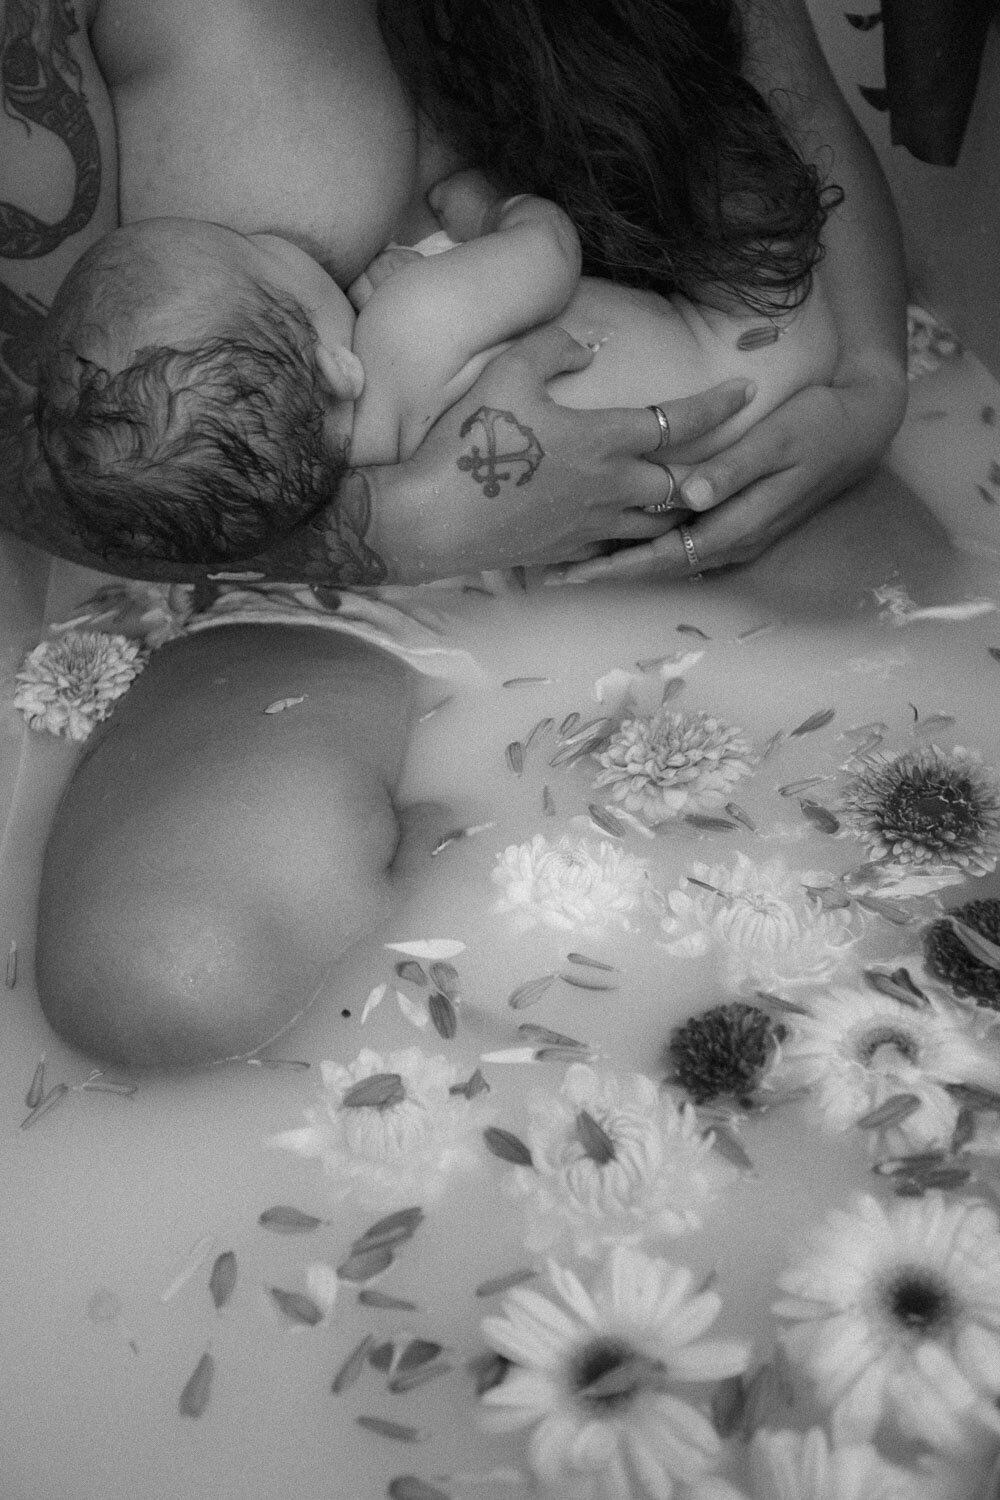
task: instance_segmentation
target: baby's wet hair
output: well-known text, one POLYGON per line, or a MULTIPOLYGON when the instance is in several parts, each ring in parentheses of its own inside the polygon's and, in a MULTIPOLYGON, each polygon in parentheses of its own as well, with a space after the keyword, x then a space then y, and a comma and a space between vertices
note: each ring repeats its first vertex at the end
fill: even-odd
MULTIPOLYGON (((124 368, 110 370, 91 357, 85 322, 68 309, 98 285, 100 267, 92 262, 80 270, 81 287, 62 289, 53 309, 56 323, 40 373, 36 413, 41 446, 56 487, 72 515, 82 542, 101 556, 118 563, 147 560, 216 564, 245 560, 277 543, 330 501, 347 468, 347 451, 331 451, 324 435, 324 389, 315 358, 316 334, 304 309, 263 285, 243 289, 216 331, 201 339, 140 347, 124 368)), ((108 291, 94 293, 98 313, 108 291)))

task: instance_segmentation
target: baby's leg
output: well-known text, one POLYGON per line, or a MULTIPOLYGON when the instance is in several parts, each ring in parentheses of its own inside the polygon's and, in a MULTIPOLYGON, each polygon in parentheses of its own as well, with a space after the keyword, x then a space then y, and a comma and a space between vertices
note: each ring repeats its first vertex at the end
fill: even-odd
POLYGON ((57 1032, 89 1053, 130 1066, 185 1066, 247 1054, 283 1031, 309 1006, 340 956, 378 925, 391 908, 400 830, 392 800, 404 757, 412 696, 412 674, 400 661, 351 637, 309 627, 227 626, 169 644, 157 652, 86 753, 58 810, 45 855, 39 913, 36 965, 42 1007, 57 1032), (264 711, 281 699, 302 699, 277 712, 264 711))

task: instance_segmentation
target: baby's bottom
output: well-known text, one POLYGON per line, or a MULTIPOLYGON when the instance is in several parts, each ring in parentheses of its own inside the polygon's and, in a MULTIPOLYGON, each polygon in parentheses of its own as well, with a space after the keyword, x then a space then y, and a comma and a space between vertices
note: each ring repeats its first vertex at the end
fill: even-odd
POLYGON ((240 625, 214 629, 161 647, 89 747, 59 806, 44 858, 35 963, 42 1006, 56 1032, 99 1058, 133 1066, 183 1067, 245 1055, 279 1034, 309 1007, 338 959, 389 914, 405 852, 393 799, 405 752, 414 676, 402 662, 351 637, 308 627, 240 625), (280 712, 264 713, 277 700, 302 698, 280 712))

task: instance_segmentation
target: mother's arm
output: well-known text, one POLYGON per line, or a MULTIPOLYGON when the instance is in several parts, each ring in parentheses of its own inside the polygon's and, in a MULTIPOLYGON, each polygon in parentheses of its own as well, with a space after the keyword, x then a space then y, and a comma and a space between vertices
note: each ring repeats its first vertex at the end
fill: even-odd
MULTIPOLYGON (((891 196, 871 146, 841 96, 815 36, 803 0, 756 0, 748 17, 749 75, 765 97, 773 96, 804 156, 844 189, 844 203, 831 214, 824 231, 823 285, 836 319, 840 351, 831 383, 801 390, 715 458, 695 466, 681 488, 696 517, 688 525, 703 569, 749 561, 827 502, 874 469, 902 421, 906 403, 905 352, 905 282, 900 230, 891 196)), ((686 576, 690 566, 680 538, 672 531, 660 539, 561 571, 569 582, 601 577, 686 576)))

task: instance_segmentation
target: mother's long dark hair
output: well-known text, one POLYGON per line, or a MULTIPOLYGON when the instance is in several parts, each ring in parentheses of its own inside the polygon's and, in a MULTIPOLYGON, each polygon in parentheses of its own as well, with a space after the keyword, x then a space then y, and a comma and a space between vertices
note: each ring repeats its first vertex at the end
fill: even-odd
POLYGON ((743 75, 744 41, 741 19, 732 0, 380 0, 380 21, 393 62, 423 110, 471 163, 483 169, 503 192, 531 191, 556 200, 580 229, 586 273, 666 293, 681 291, 698 301, 729 293, 763 314, 801 301, 821 252, 820 233, 828 212, 843 196, 801 158, 774 112, 743 75))

